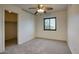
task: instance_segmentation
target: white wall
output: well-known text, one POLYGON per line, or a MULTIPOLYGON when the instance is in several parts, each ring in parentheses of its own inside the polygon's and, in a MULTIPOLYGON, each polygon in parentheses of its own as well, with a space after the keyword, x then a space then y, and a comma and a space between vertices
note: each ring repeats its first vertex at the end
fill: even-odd
POLYGON ((18 36, 19 40, 19 44, 23 43, 24 42, 28 41, 34 38, 35 37, 34 32, 35 31, 34 28, 35 30, 34 23, 34 15, 28 14, 30 13, 23 12, 19 15, 19 19, 18 26, 19 24, 18 28, 18 32, 19 38, 18 36))
POLYGON ((5 46, 4 41, 4 25, 3 14, 3 10, 1 6, 0 7, 0 52, 4 51, 5 49, 5 47, 4 44, 5 46))
POLYGON ((3 23, 3 16, 4 16, 2 12, 2 11, 6 10, 4 9, 9 10, 18 14, 18 31, 17 29, 18 33, 18 44, 21 44, 30 40, 34 38, 34 15, 32 15, 22 10, 14 5, 0 5, 2 6, 4 10, 2 10, 0 7, 0 33, 1 31, 0 36, 0 52, 3 52, 5 50, 3 48, 5 43, 2 35, 3 35, 3 31, 5 33, 3 30, 3 26, 4 28, 3 23))
POLYGON ((79 5, 70 5, 68 8, 68 43, 72 53, 79 53, 79 5))
POLYGON ((66 11, 56 11, 58 12, 53 12, 49 14, 45 15, 41 15, 40 17, 40 15, 36 17, 36 37, 44 38, 53 39, 66 41, 67 39, 67 22, 66 15, 66 11), (43 25, 43 18, 47 18, 45 17, 56 17, 57 23, 57 31, 44 31, 43 28, 44 30, 43 25))

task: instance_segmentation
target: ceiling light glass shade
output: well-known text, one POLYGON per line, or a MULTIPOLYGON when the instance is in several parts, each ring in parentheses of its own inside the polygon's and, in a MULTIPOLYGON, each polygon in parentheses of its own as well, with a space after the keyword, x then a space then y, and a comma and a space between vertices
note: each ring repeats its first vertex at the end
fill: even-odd
POLYGON ((13 11, 9 10, 8 12, 11 13, 13 11))
POLYGON ((37 10, 39 13, 43 13, 45 11, 43 9, 39 9, 37 10))

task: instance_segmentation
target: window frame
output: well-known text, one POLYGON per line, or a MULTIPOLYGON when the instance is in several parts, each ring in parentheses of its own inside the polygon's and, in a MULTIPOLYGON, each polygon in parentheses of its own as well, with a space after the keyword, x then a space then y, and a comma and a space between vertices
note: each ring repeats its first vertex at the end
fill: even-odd
POLYGON ((56 17, 48 17, 50 18, 44 18, 44 30, 47 31, 56 31, 57 29, 57 24, 56 17), (45 29, 45 20, 48 19, 53 19, 54 18, 55 20, 55 29, 50 29, 50 20, 49 23, 49 29, 45 29))

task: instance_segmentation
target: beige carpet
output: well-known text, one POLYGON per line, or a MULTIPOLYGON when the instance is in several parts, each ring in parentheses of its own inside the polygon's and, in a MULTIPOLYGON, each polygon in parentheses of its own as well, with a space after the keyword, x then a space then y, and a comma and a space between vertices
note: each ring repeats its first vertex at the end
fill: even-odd
POLYGON ((8 46, 12 46, 13 44, 17 44, 17 38, 15 38, 11 39, 5 40, 5 46, 7 47, 8 46))
POLYGON ((34 40, 30 40, 30 41, 25 43, 21 45, 17 45, 7 46, 6 49, 5 53, 10 54, 71 54, 70 49, 68 47, 66 42, 58 41, 45 39, 32 39, 34 40))

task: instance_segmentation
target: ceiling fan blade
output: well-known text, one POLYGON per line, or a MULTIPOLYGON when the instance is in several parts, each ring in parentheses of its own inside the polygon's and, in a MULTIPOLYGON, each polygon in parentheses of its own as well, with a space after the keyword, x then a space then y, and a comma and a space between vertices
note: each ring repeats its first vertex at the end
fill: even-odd
POLYGON ((54 9, 50 7, 46 7, 47 10, 52 10, 54 9))
POLYGON ((38 9, 36 8, 32 7, 34 8, 28 8, 31 9, 38 9))
POLYGON ((36 15, 38 12, 37 11, 33 14, 36 15))

